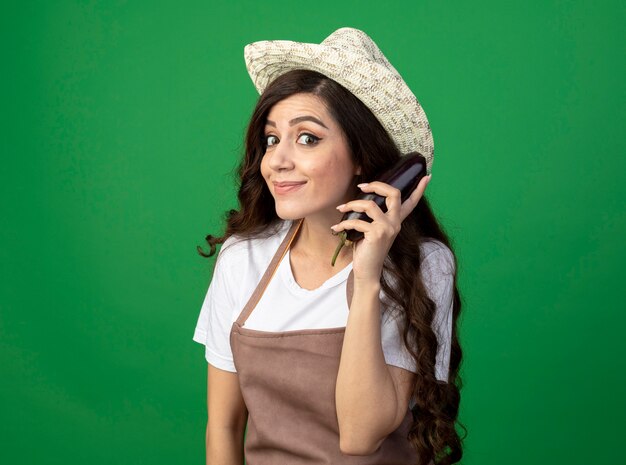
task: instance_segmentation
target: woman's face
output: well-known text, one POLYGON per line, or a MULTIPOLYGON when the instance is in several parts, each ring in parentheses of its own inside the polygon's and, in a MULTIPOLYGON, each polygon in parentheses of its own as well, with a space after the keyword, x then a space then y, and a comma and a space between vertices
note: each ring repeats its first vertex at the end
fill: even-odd
POLYGON ((293 95, 275 104, 268 113, 265 129, 266 150, 261 163, 261 172, 274 198, 277 215, 283 219, 295 219, 307 217, 329 222, 337 222, 337 217, 342 215, 335 207, 350 200, 354 194, 354 176, 360 173, 360 169, 353 164, 345 135, 340 127, 327 111, 323 101, 314 95, 302 93, 293 95), (290 183, 283 187, 279 183, 290 183))

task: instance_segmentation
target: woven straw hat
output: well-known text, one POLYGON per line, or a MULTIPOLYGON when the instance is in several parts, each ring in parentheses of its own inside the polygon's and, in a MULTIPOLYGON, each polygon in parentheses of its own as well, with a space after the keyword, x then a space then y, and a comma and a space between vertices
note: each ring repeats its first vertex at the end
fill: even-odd
POLYGON ((248 72, 258 92, 262 94, 267 86, 275 79, 286 72, 296 69, 306 69, 319 72, 336 81, 350 91, 368 107, 388 132, 401 152, 405 154, 416 150, 425 157, 427 162, 427 172, 430 173, 434 155, 434 144, 431 129, 425 113, 417 99, 399 74, 368 35, 357 29, 345 27, 335 31, 319 44, 302 43, 283 40, 260 41, 245 45, 244 56, 248 72))

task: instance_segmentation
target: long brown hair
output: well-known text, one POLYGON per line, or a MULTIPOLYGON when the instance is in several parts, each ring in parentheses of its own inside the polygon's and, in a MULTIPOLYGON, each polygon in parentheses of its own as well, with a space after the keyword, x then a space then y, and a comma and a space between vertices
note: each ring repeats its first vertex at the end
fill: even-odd
MULTIPOLYGON (((416 362, 417 372, 413 393, 416 404, 412 409, 413 421, 408 438, 418 452, 420 464, 434 463, 445 465, 456 463, 462 458, 462 440, 455 428, 455 422, 466 432, 465 427, 457 421, 462 383, 458 373, 462 355, 457 333, 457 320, 461 310, 461 301, 457 286, 456 271, 454 275, 451 352, 447 383, 435 378, 435 364, 438 342, 432 326, 436 308, 435 302, 427 296, 426 288, 420 276, 421 257, 419 243, 433 238, 446 245, 452 253, 456 267, 456 259, 449 239, 434 215, 424 194, 413 212, 405 219, 388 255, 381 278, 381 288, 387 296, 406 316, 402 339, 416 362)), ((267 234, 280 219, 276 213, 273 198, 260 171, 261 160, 264 154, 264 128, 267 115, 274 104, 296 93, 308 93, 321 98, 346 135, 354 164, 361 166, 361 175, 354 177, 355 184, 375 179, 398 160, 401 154, 387 132, 368 108, 350 92, 335 81, 317 72, 306 70, 295 70, 284 74, 273 81, 260 97, 251 117, 246 136, 244 157, 237 169, 239 180, 238 198, 240 209, 227 211, 225 233, 221 237, 205 236, 211 251, 207 254, 198 246, 198 252, 205 257, 213 256, 217 246, 233 235, 248 238, 267 234)))

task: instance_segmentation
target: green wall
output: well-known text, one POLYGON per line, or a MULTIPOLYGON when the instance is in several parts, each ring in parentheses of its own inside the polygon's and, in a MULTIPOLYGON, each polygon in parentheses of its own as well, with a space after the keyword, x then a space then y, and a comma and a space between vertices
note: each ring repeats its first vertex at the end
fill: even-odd
POLYGON ((614 463, 624 436, 624 317, 618 303, 626 234, 624 206, 624 2, 501 1, 299 2, 276 0, 269 2, 146 2, 111 1, 3 2, 0 18, 2 58, 1 216, 0 353, 0 461, 4 464, 203 464, 206 370, 202 347, 190 340, 214 264, 195 253, 207 233, 220 233, 222 212, 237 205, 232 174, 242 147, 243 132, 257 95, 243 65, 243 45, 257 40, 278 39, 319 42, 338 27, 350 26, 366 30, 405 78, 426 110, 434 133, 436 156, 428 196, 454 241, 459 260, 459 282, 464 300, 460 329, 464 351, 461 420, 470 430, 465 442, 465 465, 497 465, 614 463))

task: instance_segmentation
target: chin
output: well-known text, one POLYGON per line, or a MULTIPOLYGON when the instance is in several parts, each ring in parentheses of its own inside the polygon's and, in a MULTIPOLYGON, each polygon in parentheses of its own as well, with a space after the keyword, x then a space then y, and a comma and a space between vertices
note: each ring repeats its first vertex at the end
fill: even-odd
POLYGON ((297 220, 303 218, 303 215, 295 213, 280 211, 282 210, 276 210, 276 212, 277 216, 283 220, 297 220))
POLYGON ((290 203, 283 203, 282 201, 280 205, 277 201, 275 204, 275 209, 276 215, 280 218, 284 220, 298 220, 314 213, 310 208, 301 208, 302 204, 298 202, 290 203))
POLYGON ((276 215, 283 220, 298 220, 303 218, 307 218, 313 221, 331 221, 338 222, 343 214, 335 209, 331 207, 327 210, 319 210, 308 208, 275 208, 276 215))

